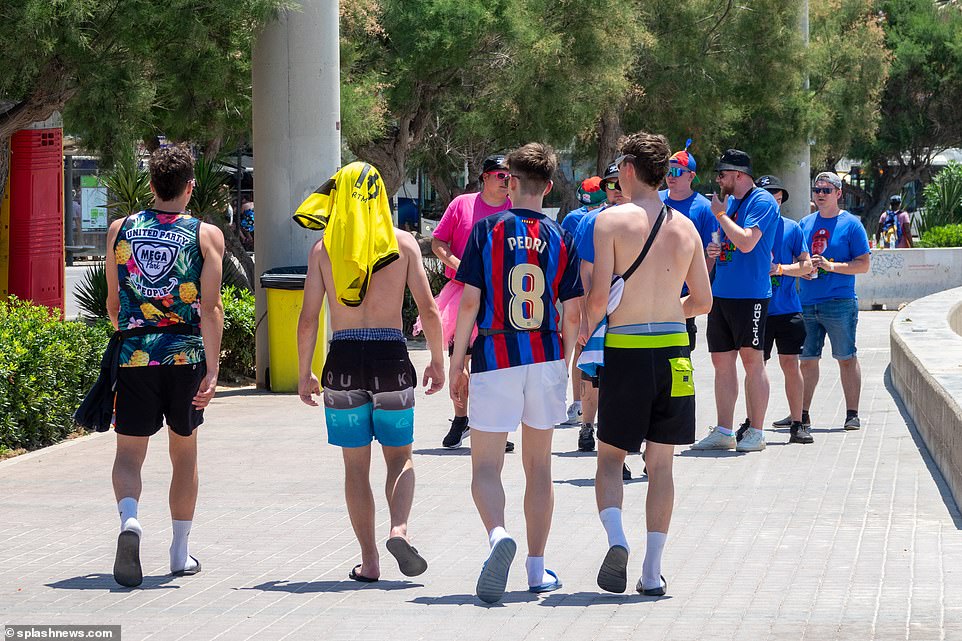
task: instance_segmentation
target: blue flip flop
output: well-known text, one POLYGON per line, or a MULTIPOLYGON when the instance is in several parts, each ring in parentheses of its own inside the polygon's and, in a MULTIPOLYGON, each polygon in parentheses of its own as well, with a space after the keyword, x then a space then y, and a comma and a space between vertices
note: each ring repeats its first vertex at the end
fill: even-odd
POLYGON ((485 603, 495 603, 502 598, 506 587, 509 570, 517 550, 517 543, 509 536, 498 541, 492 548, 488 558, 484 564, 476 585, 476 595, 485 603))
POLYGON ((545 573, 554 578, 554 581, 534 586, 529 586, 528 591, 532 593, 545 593, 554 591, 559 589, 564 586, 555 572, 549 569, 545 569, 545 573))

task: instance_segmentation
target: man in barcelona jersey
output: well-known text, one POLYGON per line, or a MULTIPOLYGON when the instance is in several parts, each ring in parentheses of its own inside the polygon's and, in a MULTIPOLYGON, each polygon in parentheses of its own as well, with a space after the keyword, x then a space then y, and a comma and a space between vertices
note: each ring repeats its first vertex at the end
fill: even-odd
POLYGON ((452 399, 462 403, 468 394, 467 348, 475 322, 479 331, 471 352, 469 423, 472 441, 472 493, 492 548, 478 580, 476 591, 481 600, 491 604, 501 599, 518 545, 505 529, 505 496, 501 478, 507 435, 522 425, 522 456, 526 479, 524 500, 528 550, 526 566, 529 590, 538 594, 562 587, 556 574, 545 568, 544 553, 553 510, 551 451, 553 427, 566 418, 565 402, 568 379, 566 361, 575 344, 580 320, 579 300, 583 293, 578 273, 578 262, 571 235, 541 213, 543 198, 551 190, 557 159, 552 149, 540 143, 529 143, 508 155, 509 187, 512 209, 479 221, 473 228, 455 278, 464 284, 450 369, 452 399), (557 301, 563 301, 564 332, 560 331, 557 301))

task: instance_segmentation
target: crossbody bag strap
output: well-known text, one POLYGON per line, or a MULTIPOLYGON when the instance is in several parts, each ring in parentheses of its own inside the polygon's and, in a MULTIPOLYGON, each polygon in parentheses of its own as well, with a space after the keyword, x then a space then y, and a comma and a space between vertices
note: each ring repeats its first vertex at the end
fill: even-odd
POLYGON ((639 255, 633 263, 625 272, 621 277, 623 281, 627 281, 628 279, 636 270, 641 264, 649 252, 653 242, 658 233, 667 214, 667 206, 663 205, 661 211, 652 229, 644 246, 639 255))

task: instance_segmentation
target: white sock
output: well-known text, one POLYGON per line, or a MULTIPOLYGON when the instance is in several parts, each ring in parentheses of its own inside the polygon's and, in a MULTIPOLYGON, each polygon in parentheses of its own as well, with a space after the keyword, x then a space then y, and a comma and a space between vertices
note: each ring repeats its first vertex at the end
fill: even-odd
POLYGON ((580 413, 582 409, 582 401, 578 400, 579 401, 573 401, 573 406, 576 410, 576 411, 580 413))
POLYGON ((138 501, 131 497, 125 497, 118 502, 118 507, 121 523, 121 532, 128 531, 134 531, 138 536, 142 536, 142 528, 137 519, 138 513, 138 501))
POLYGON ((496 543, 502 539, 509 538, 509 536, 504 527, 498 526, 489 531, 489 545, 493 548, 496 543))
POLYGON ((170 552, 170 563, 171 571, 174 572, 191 569, 196 566, 196 562, 190 557, 188 550, 188 539, 193 521, 172 520, 173 537, 169 552, 170 552))
POLYGON ((653 589, 661 586, 661 563, 664 547, 667 537, 667 533, 655 532, 648 532, 646 552, 643 564, 642 585, 643 589, 653 589))
POLYGON ((528 581, 528 585, 531 587, 553 582, 555 578, 545 572, 545 568, 544 557, 536 557, 528 556, 526 562, 526 566, 528 581))
POLYGON ((617 545, 621 546, 630 551, 630 549, 624 531, 622 523, 622 509, 614 507, 610 507, 600 511, 599 516, 607 534, 609 547, 617 545))

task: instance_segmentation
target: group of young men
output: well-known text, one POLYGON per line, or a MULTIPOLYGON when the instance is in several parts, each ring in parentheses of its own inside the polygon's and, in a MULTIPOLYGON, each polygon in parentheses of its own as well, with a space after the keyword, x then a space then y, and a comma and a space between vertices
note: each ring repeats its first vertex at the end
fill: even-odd
MULTIPOLYGON (((451 356, 447 381, 456 416, 443 445, 456 448, 470 434, 472 466, 471 490, 491 548, 475 585, 478 597, 489 604, 501 600, 518 546, 506 523, 502 472, 509 435, 521 428, 528 590, 537 594, 560 589, 563 581, 543 558, 553 515, 551 463, 553 428, 579 415, 577 404, 566 412, 566 391, 580 345, 585 376, 576 390, 580 403, 579 450, 597 450, 596 501, 609 548, 600 558, 597 584, 606 591, 625 592, 630 546, 621 522, 626 455, 644 447, 648 479, 645 555, 636 591, 654 597, 668 591, 661 564, 674 501, 672 465, 675 446, 695 442, 695 386, 690 354, 695 345, 695 317, 708 313, 708 344, 714 367, 718 422, 695 449, 761 450, 769 390, 764 366, 775 344, 785 373, 791 416, 784 420, 794 442, 812 442, 809 416, 825 334, 830 337, 849 408, 845 429, 858 429, 859 372, 855 349, 854 275, 868 269, 867 239, 858 219, 839 209, 842 181, 830 171, 818 175, 813 192, 818 211, 797 224, 778 214, 789 193, 773 175, 755 180, 749 156, 729 149, 714 167, 720 191, 710 201, 692 190, 697 162, 687 150, 672 154, 665 137, 642 132, 626 137, 603 178, 585 180, 578 194, 584 205, 558 224, 541 211, 559 162, 550 147, 536 142, 484 161, 480 193, 455 198, 435 232, 434 247, 452 281, 434 299, 415 237, 394 227, 378 169, 359 161, 343 167, 305 202, 325 232, 310 252, 298 330, 299 398, 314 407, 322 394, 329 442, 343 449, 347 510, 361 549, 361 560, 348 577, 361 582, 378 581, 381 571, 369 470, 373 440, 379 441, 386 464, 390 530, 386 547, 407 577, 426 572, 427 562, 411 543, 407 522, 413 502, 414 391, 418 376, 407 354, 400 316, 406 288, 413 295, 431 354, 422 382, 430 395, 444 388, 444 349, 451 356), (328 298, 333 340, 320 378, 311 369, 324 297, 328 298), (745 366, 748 418, 737 432, 733 423, 739 357, 745 366), (799 297, 794 279, 804 279, 799 297)), ((118 386, 115 488, 122 521, 114 575, 123 586, 140 584, 137 510, 146 440, 168 419, 175 467, 170 497, 175 539, 171 549, 171 572, 189 576, 201 568, 186 549, 196 492, 196 431, 216 384, 222 314, 218 294, 223 237, 184 213, 192 183, 192 160, 176 149, 156 151, 150 165, 155 207, 111 226, 111 318, 151 330, 125 341, 124 375, 118 386)))

